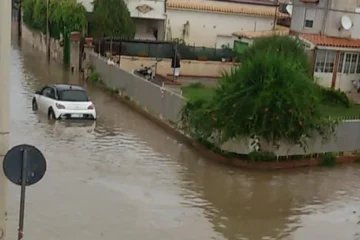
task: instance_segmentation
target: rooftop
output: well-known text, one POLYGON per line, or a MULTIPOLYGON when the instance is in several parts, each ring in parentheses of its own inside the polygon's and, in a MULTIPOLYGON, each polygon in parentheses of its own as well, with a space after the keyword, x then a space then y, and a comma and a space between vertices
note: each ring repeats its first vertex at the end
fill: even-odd
POLYGON ((289 33, 289 28, 281 26, 277 26, 275 30, 259 31, 247 31, 235 32, 231 35, 238 37, 242 37, 246 38, 251 39, 268 36, 275 35, 288 35, 289 33))
POLYGON ((79 90, 84 91, 86 90, 82 87, 77 85, 67 84, 50 84, 49 86, 56 88, 59 91, 68 90, 72 89, 73 90, 79 90))
POLYGON ((301 34, 298 36, 302 39, 310 42, 317 46, 329 47, 348 48, 360 48, 360 39, 341 38, 325 36, 324 35, 312 34, 301 34))
MULTIPOLYGON (((237 14, 252 15, 268 17, 274 17, 275 15, 274 7, 262 6, 257 6, 255 7, 250 4, 238 4, 230 6, 222 6, 215 4, 211 3, 211 1, 207 2, 192 2, 178 1, 172 0, 167 2, 167 7, 171 9, 187 10, 200 11, 211 12, 226 13, 237 14)), ((278 12, 277 14, 278 18, 287 18, 289 15, 278 12)))

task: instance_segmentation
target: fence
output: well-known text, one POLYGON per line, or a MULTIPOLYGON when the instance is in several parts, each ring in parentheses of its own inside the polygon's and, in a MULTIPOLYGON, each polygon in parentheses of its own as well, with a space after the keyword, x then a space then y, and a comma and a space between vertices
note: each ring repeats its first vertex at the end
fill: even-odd
MULTIPOLYGON (((95 69, 100 75, 105 84, 110 87, 124 91, 128 96, 150 110, 161 116, 165 119, 176 123, 180 118, 180 113, 186 101, 183 97, 169 90, 145 80, 135 75, 120 69, 118 66, 108 65, 104 58, 92 53, 90 59, 95 69)), ((270 145, 262 145, 263 149, 274 152, 278 156, 284 156, 333 152, 350 152, 360 150, 360 120, 348 120, 340 123, 337 127, 333 136, 326 142, 322 142, 321 137, 316 137, 308 142, 309 147, 306 152, 299 146, 281 143, 279 150, 270 145)), ((232 140, 227 142, 221 146, 222 149, 231 152, 235 152, 241 154, 247 154, 251 151, 250 144, 250 140, 245 139, 241 140, 232 140)))
POLYGON ((139 103, 143 106, 161 116, 165 119, 177 123, 180 118, 179 114, 184 105, 186 100, 181 96, 171 91, 139 77, 134 74, 125 71, 114 65, 108 65, 105 58, 92 54, 90 56, 90 60, 95 69, 100 75, 104 83, 109 87, 120 90, 128 96, 134 101, 139 103))
POLYGON ((224 59, 228 61, 232 61, 238 55, 230 49, 221 49, 202 47, 191 46, 172 42, 148 41, 127 40, 115 39, 113 40, 95 40, 94 43, 96 53, 100 53, 104 57, 106 52, 110 52, 114 55, 138 56, 141 57, 166 58, 172 58, 174 55, 174 49, 176 48, 182 59, 191 60, 198 60, 221 61, 224 59))

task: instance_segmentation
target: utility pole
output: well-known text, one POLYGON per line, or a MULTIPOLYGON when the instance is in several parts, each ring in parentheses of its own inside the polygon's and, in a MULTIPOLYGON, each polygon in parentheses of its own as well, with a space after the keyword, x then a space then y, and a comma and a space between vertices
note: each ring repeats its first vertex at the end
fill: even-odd
POLYGON ((46 0, 47 11, 46 16, 46 38, 47 54, 47 60, 50 61, 50 40, 49 19, 49 0, 46 0))
POLYGON ((9 98, 9 94, 10 58, 11 36, 11 0, 0 0, 0 167, 1 165, 0 172, 0 240, 6 240, 7 236, 7 196, 8 198, 7 180, 2 169, 2 165, 3 159, 8 150, 9 146, 10 117, 9 98))

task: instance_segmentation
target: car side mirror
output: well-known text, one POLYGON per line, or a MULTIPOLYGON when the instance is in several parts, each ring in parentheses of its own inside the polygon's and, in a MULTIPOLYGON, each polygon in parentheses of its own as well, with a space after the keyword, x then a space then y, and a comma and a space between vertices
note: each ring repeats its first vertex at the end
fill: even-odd
POLYGON ((36 91, 35 94, 41 95, 41 91, 36 91))

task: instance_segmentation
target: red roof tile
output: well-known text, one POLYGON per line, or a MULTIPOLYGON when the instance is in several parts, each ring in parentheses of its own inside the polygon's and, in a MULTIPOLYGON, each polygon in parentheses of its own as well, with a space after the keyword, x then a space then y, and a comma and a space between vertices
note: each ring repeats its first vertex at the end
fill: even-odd
POLYGON ((300 34, 299 37, 310 42, 318 46, 334 47, 345 48, 360 48, 360 39, 341 38, 324 36, 325 35, 307 34, 300 34))
MULTIPOLYGON (((240 4, 236 7, 231 6, 225 7, 212 4, 211 1, 207 2, 188 2, 173 0, 167 1, 167 7, 171 9, 178 9, 191 10, 202 11, 213 12, 228 13, 239 14, 256 15, 260 16, 271 17, 275 16, 275 7, 270 7, 265 6, 261 7, 253 7, 249 4, 240 4)), ((290 16, 287 14, 281 13, 277 10, 277 15, 279 19, 284 19, 290 16)))

